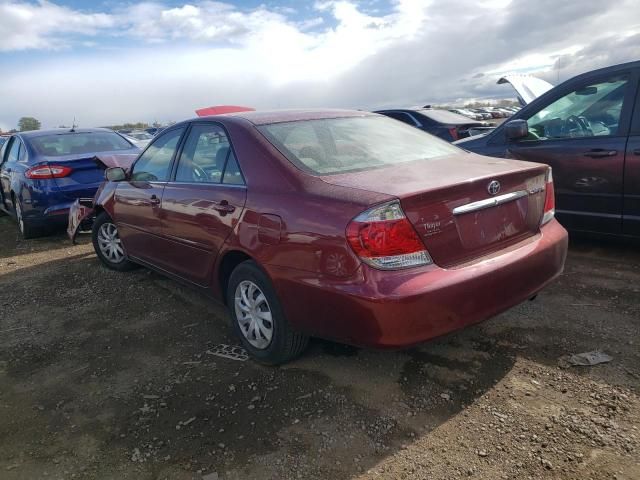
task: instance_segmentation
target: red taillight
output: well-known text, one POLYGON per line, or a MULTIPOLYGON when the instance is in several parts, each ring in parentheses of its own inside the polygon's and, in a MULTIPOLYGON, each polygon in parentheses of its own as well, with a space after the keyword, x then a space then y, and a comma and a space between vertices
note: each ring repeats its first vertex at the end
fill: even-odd
POLYGON ((348 224, 346 231, 346 237, 353 251, 366 263, 376 268, 385 269, 395 269, 430 264, 432 262, 422 242, 411 224, 405 216, 397 200, 365 211, 348 224))
POLYGON ((542 220, 540 225, 544 225, 553 219, 555 215, 555 195, 554 186, 551 167, 549 168, 546 181, 545 192, 545 197, 544 212, 542 220))
POLYGON ((25 176, 30 179, 50 179, 66 177, 72 172, 72 168, 64 166, 52 165, 46 166, 39 166, 33 167, 29 169, 25 172, 25 176))
POLYGON ((453 128, 449 128, 449 132, 453 139, 454 140, 458 140, 459 138, 459 133, 456 127, 451 127, 453 128))

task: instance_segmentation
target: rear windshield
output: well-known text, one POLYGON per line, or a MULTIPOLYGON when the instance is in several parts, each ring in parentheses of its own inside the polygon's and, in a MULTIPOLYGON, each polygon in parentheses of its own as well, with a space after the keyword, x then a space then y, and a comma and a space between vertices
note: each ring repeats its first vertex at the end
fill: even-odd
POLYGON ((452 112, 446 110, 430 109, 424 109, 418 111, 425 116, 436 122, 446 124, 461 124, 474 123, 474 121, 462 115, 452 112))
POLYGON ((39 136, 29 140, 39 154, 47 156, 61 156, 77 154, 87 154, 131 149, 132 145, 119 135, 111 132, 79 132, 75 133, 64 133, 39 136))
POLYGON ((258 128, 290 161, 303 170, 314 174, 323 175, 370 169, 418 160, 428 160, 432 158, 459 153, 459 149, 439 139, 413 127, 384 116, 369 116, 299 121, 264 125, 258 128))

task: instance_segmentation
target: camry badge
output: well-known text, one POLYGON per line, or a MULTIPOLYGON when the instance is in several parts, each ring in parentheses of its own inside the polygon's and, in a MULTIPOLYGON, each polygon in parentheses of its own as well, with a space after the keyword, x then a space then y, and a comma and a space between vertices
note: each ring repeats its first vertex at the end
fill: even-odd
POLYGON ((492 195, 495 195, 499 193, 501 187, 500 183, 496 180, 493 180, 488 184, 487 189, 488 193, 492 195))

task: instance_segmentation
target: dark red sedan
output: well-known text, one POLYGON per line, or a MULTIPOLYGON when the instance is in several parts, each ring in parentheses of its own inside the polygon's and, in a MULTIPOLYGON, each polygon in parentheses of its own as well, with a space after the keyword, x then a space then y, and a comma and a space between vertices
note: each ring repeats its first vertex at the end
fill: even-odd
POLYGON ((310 335, 364 346, 393 348, 409 346, 486 319, 533 296, 562 272, 567 249, 567 233, 554 218, 554 198, 551 171, 546 165, 483 157, 460 149, 412 127, 380 115, 351 111, 310 111, 249 112, 189 120, 170 127, 157 136, 128 171, 116 167, 107 171, 108 181, 96 197, 97 218, 92 229, 97 256, 110 268, 123 271, 139 263, 201 289, 227 304, 240 341, 256 360, 270 364, 286 362, 302 352, 310 335))

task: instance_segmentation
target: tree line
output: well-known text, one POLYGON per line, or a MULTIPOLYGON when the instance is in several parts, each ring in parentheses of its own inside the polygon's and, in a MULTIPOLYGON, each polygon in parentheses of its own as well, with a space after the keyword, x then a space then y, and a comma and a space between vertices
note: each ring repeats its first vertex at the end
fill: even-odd
POLYGON ((0 133, 15 133, 19 131, 21 132, 25 131, 38 130, 41 128, 41 122, 33 117, 21 117, 18 122, 18 129, 12 129, 7 132, 2 132, 0 129, 0 133))
MULTIPOLYGON (((12 129, 5 133, 12 133, 39 130, 41 127, 41 122, 37 119, 33 117, 21 117, 18 122, 18 129, 12 129)), ((137 122, 133 123, 126 123, 119 125, 106 126, 103 128, 108 128, 114 130, 126 130, 124 129, 134 130, 145 129, 151 126, 156 127, 161 127, 161 123, 155 122, 149 124, 145 122, 137 122)), ((71 127, 60 124, 58 128, 71 128, 71 127)), ((0 133, 3 133, 1 129, 0 133)))

